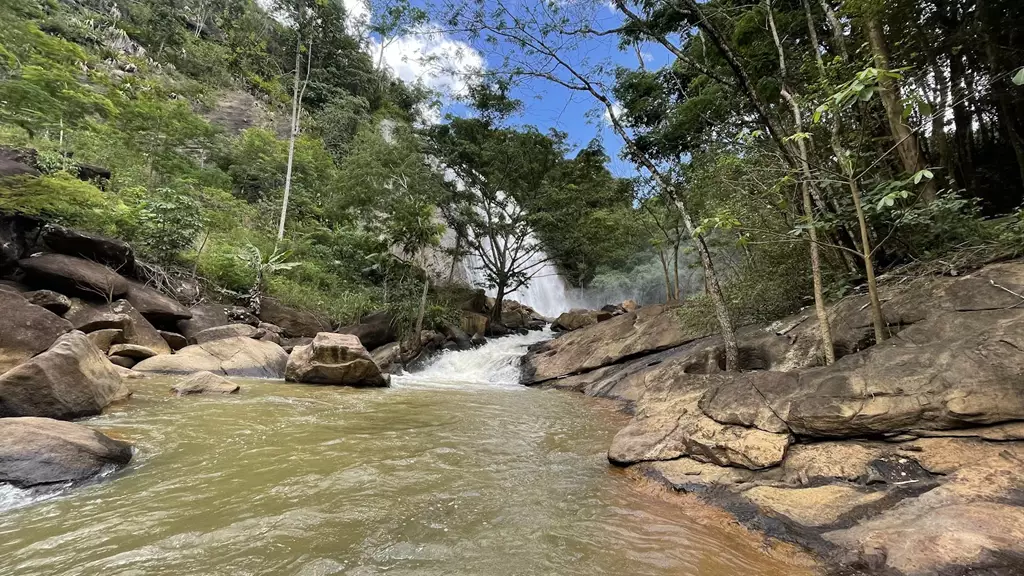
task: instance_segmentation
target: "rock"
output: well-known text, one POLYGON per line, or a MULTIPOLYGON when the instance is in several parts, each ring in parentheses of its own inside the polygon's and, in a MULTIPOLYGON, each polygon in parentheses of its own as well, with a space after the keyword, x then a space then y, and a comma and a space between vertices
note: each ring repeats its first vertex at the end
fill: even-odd
POLYGON ((46 309, 31 303, 19 294, 0 290, 0 308, 3 312, 3 317, 0 321, 0 375, 50 347, 57 338, 72 329, 71 323, 46 309))
POLYGON ((132 344, 116 344, 111 346, 108 352, 108 356, 113 357, 117 356, 131 358, 135 360, 144 360, 157 355, 156 352, 143 346, 132 344))
POLYGON ((810 488, 787 488, 764 486, 755 487, 743 492, 743 496, 763 510, 784 517, 803 526, 818 527, 834 524, 860 507, 867 506, 885 498, 886 492, 842 485, 824 485, 810 488))
POLYGON ((476 332, 471 338, 470 342, 472 347, 479 347, 484 345, 488 342, 486 338, 482 332, 476 332))
POLYGON ((283 329, 276 325, 266 322, 260 322, 257 327, 266 331, 269 333, 271 333, 279 335, 283 334, 283 329))
POLYGON ((754 415, 769 426, 761 429, 777 429, 780 418, 795 434, 818 437, 846 437, 921 430, 944 430, 993 424, 1024 419, 1024 396, 1020 392, 1024 384, 1024 315, 999 321, 980 331, 959 334, 951 338, 918 346, 889 341, 858 354, 845 357, 831 366, 815 368, 782 376, 755 375, 748 377, 721 380, 702 405, 709 416, 721 423, 747 423, 754 415))
POLYGON ((64 315, 71 307, 71 302, 69 298, 61 294, 48 290, 39 290, 31 292, 27 292, 22 295, 31 303, 44 308, 60 316, 64 315))
POLYGON ((702 493, 723 486, 738 486, 749 482, 756 477, 757 472, 741 468, 727 467, 697 461, 690 458, 684 457, 672 460, 642 463, 641 468, 647 475, 655 478, 668 485, 677 491, 688 493, 702 493))
POLYGON ((997 455, 955 472, 942 485, 849 528, 825 532, 825 540, 852 551, 846 562, 861 566, 873 564, 876 569, 888 568, 904 574, 936 574, 949 567, 971 567, 973 573, 1000 573, 988 569, 1002 566, 999 555, 1024 555, 1024 507, 1011 504, 1019 501, 1018 491, 1024 484, 1024 462, 1012 455, 997 455))
POLYGON ((187 345, 187 339, 182 335, 174 332, 159 330, 158 332, 173 352, 179 350, 187 345))
POLYGON ((111 329, 105 329, 95 330, 86 334, 89 339, 102 353, 107 354, 113 344, 120 344, 124 343, 124 330, 113 328, 111 329))
POLYGON ((249 338, 258 338, 266 332, 246 324, 229 324, 227 325, 210 328, 197 333, 188 341, 192 344, 199 344, 210 341, 228 338, 244 337, 249 338))
POLYGON ((84 334, 74 331, 61 336, 45 351, 0 376, 0 417, 35 416, 62 419, 71 419, 98 414, 111 402, 125 397, 129 394, 116 370, 84 334))
POLYGON ((449 341, 454 342, 456 350, 467 350, 473 347, 470 336, 460 328, 449 323, 445 323, 442 328, 443 333, 449 341))
POLYGON ((29 165, 22 163, 4 159, 0 159, 0 179, 4 178, 22 176, 28 176, 37 177, 41 175, 39 171, 29 165))
POLYGON ((26 282, 39 288, 54 289, 66 294, 71 294, 93 299, 107 300, 119 298, 127 293, 129 286, 127 281, 108 267, 92 261, 61 254, 43 254, 20 260, 18 265, 25 273, 26 282))
POLYGON ((218 375, 230 376, 279 379, 283 377, 288 356, 281 347, 275 344, 246 337, 235 337, 210 341, 185 347, 171 355, 159 355, 140 362, 134 366, 135 371, 181 374, 189 374, 202 371, 208 371, 218 375))
MULTIPOLYGON (((51 251, 56 253, 85 259, 100 263, 125 274, 131 274, 134 269, 134 254, 130 246, 123 241, 77 231, 53 224, 48 224, 43 227, 42 239, 51 251)), ((125 290, 113 296, 121 296, 128 290, 125 290)))
POLYGON ((189 320, 193 314, 186 308, 173 299, 153 289, 136 282, 129 282, 129 288, 126 299, 142 316, 152 323, 164 325, 168 324, 172 325, 179 320, 189 320))
POLYGON ((230 324, 246 324, 253 327, 258 327, 260 320, 249 308, 241 306, 229 306, 224 308, 230 324))
POLYGON ((41 222, 34 218, 18 215, 0 215, 0 274, 8 275, 16 270, 18 261, 28 255, 35 246, 41 222))
POLYGON ((306 337, 301 337, 297 338, 283 338, 281 345, 284 350, 289 354, 293 351, 295 347, 300 346, 308 345, 312 343, 312 338, 306 337))
MULTIPOLYGON (((392 365, 400 364, 401 349, 397 342, 392 342, 373 350, 371 356, 374 362, 384 371, 391 373, 396 373, 392 369, 392 365)), ((400 372, 401 368, 399 365, 398 369, 400 372)))
POLYGON ((709 335, 705 332, 696 333, 684 331, 676 315, 674 306, 657 305, 646 307, 567 334, 530 351, 523 360, 523 382, 534 383, 591 370, 599 367, 617 363, 628 358, 672 348, 709 335))
POLYGON ((598 323, 597 314, 593 311, 582 309, 574 309, 570 311, 562 313, 552 324, 552 330, 569 332, 593 325, 598 323))
POLYGON ((240 392, 240 386, 235 384, 223 377, 207 371, 201 371, 193 374, 177 382, 171 390, 178 396, 198 394, 234 394, 240 392))
POLYGON ((271 342, 280 346, 283 342, 283 340, 279 334, 271 332, 267 332, 261 328, 259 328, 257 334, 263 333, 256 338, 263 341, 271 342))
POLYGON ((337 332, 343 334, 350 334, 358 337, 365 348, 372 350, 396 340, 397 336, 395 329, 393 315, 385 311, 377 311, 362 318, 359 323, 339 328, 337 332))
POLYGON ((177 332, 183 335, 187 339, 194 337, 197 333, 210 328, 227 325, 229 321, 224 307, 218 304, 202 304, 191 307, 189 311, 192 315, 191 319, 177 321, 177 332))
POLYGON ((10 292, 16 294, 23 294, 30 291, 28 289, 19 283, 7 280, 0 280, 0 291, 10 292))
POLYGON ((0 483, 8 483, 20 488, 87 480, 110 469, 127 465, 132 457, 132 447, 128 443, 112 439, 94 430, 78 424, 45 418, 31 417, 0 418, 0 483))
POLYGON ((323 384, 380 387, 388 385, 388 381, 370 355, 355 336, 345 334, 319 333, 310 345, 295 347, 288 360, 285 375, 286 381, 323 384))
POLYGON ((281 327, 285 337, 315 337, 318 333, 331 330, 330 324, 311 313, 294 309, 284 305, 274 298, 266 297, 262 299, 259 320, 271 323, 281 327))
POLYGON ((126 300, 119 300, 109 304, 88 304, 76 299, 72 301, 72 308, 65 316, 78 331, 89 332, 104 329, 118 329, 123 330, 124 343, 140 345, 151 349, 159 354, 170 354, 171 349, 153 326, 126 300))
POLYGON ((138 361, 137 359, 125 356, 109 356, 108 359, 111 363, 120 368, 132 369, 136 365, 138 361))
POLYGON ((627 299, 619 305, 626 313, 635 312, 639 307, 636 301, 631 299, 627 299))
POLYGON ((671 363, 663 363, 646 373, 647 386, 636 404, 636 415, 630 423, 616 434, 609 449, 608 459, 614 464, 625 465, 646 461, 670 460, 686 456, 698 461, 724 466, 735 466, 755 470, 777 465, 782 461, 792 437, 787 433, 774 433, 754 428, 722 424, 707 417, 700 409, 699 402, 705 391, 716 384, 723 376, 676 373, 671 363))
POLYGON ((486 315, 478 313, 464 311, 461 315, 460 320, 460 327, 466 334, 486 334, 489 327, 489 319, 486 315))

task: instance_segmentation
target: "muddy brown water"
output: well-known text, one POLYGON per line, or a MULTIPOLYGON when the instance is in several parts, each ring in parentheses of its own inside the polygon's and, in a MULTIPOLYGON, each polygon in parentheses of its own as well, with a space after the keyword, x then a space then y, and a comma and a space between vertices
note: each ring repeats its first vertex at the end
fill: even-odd
POLYGON ((627 420, 612 403, 563 392, 533 390, 507 384, 453 382, 449 386, 432 379, 403 378, 391 389, 364 390, 239 380, 244 389, 238 396, 173 398, 167 392, 172 379, 164 377, 132 382, 135 394, 130 402, 86 423, 138 446, 132 465, 100 482, 43 499, 7 495, 7 509, 0 512, 0 575, 352 575, 635 575, 766 576, 804 574, 808 571, 764 550, 762 541, 736 527, 699 521, 694 511, 659 498, 605 460, 610 438, 627 420))

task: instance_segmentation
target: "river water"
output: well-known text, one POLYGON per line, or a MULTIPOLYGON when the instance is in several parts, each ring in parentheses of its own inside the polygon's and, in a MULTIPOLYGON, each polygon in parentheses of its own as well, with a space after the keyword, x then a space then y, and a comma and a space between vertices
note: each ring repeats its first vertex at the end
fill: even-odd
POLYGON ((0 493, 0 574, 7 576, 58 575, 378 575, 614 575, 789 576, 805 572, 761 550, 760 543, 737 528, 698 520, 693 511, 666 500, 607 464, 605 452, 612 436, 627 420, 612 403, 563 392, 531 390, 515 384, 515 359, 534 336, 502 339, 476 351, 449 354, 422 374, 398 378, 391 389, 364 390, 243 380, 240 396, 172 398, 169 377, 132 382, 136 394, 130 402, 85 423, 136 444, 138 452, 131 466, 98 482, 45 499, 8 488, 0 493))

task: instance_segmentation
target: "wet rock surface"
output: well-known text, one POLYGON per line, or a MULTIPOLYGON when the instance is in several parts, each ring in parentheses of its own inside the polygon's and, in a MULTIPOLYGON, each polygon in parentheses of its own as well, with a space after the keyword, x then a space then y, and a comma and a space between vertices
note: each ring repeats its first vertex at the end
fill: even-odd
POLYGON ((215 340, 185 347, 173 354, 160 355, 141 361, 132 368, 140 372, 150 372, 184 374, 206 371, 223 376, 232 376, 262 378, 283 378, 285 366, 288 360, 288 354, 277 344, 245 337, 235 337, 215 340))
POLYGON ((0 483, 9 483, 20 488, 84 481, 101 473, 127 465, 132 457, 131 444, 110 438, 83 425, 46 418, 28 417, 0 418, 0 483))

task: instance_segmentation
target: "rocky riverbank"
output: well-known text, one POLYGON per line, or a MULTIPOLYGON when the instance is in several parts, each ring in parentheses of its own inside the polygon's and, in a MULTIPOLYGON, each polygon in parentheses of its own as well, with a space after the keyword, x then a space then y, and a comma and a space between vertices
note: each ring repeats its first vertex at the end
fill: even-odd
POLYGON ((809 310, 764 327, 746 327, 738 333, 742 372, 724 373, 724 349, 719 338, 705 331, 685 328, 676 306, 650 306, 587 325, 533 348, 522 361, 523 380, 527 385, 558 388, 624 401, 635 416, 613 439, 607 456, 612 463, 632 468, 678 491, 694 494, 733 513, 743 523, 811 549, 836 569, 873 574, 1024 574, 1024 337, 1024 261, 991 264, 968 275, 907 278, 886 286, 882 304, 890 338, 876 345, 865 296, 844 298, 829 309, 838 362, 821 367, 817 321, 809 310))
POLYGON ((108 406, 131 397, 130 380, 158 373, 182 376, 169 392, 180 396, 207 393, 238 393, 240 388, 223 377, 269 378, 309 384, 381 387, 389 384, 389 373, 422 364, 440 350, 467 349, 485 343, 485 337, 542 328, 546 322, 532 309, 507 300, 499 323, 490 321, 492 303, 480 291, 462 306, 460 322, 447 323, 440 331, 422 331, 417 342, 400 342, 394 318, 384 310, 368 314, 355 324, 336 326, 312 312, 292 308, 266 296, 257 312, 236 303, 210 301, 193 278, 174 278, 137 261, 133 248, 120 240, 89 234, 22 216, 0 215, 0 356, 0 484, 43 488, 82 482, 126 464, 132 457, 131 446, 69 421, 99 414, 108 406))

